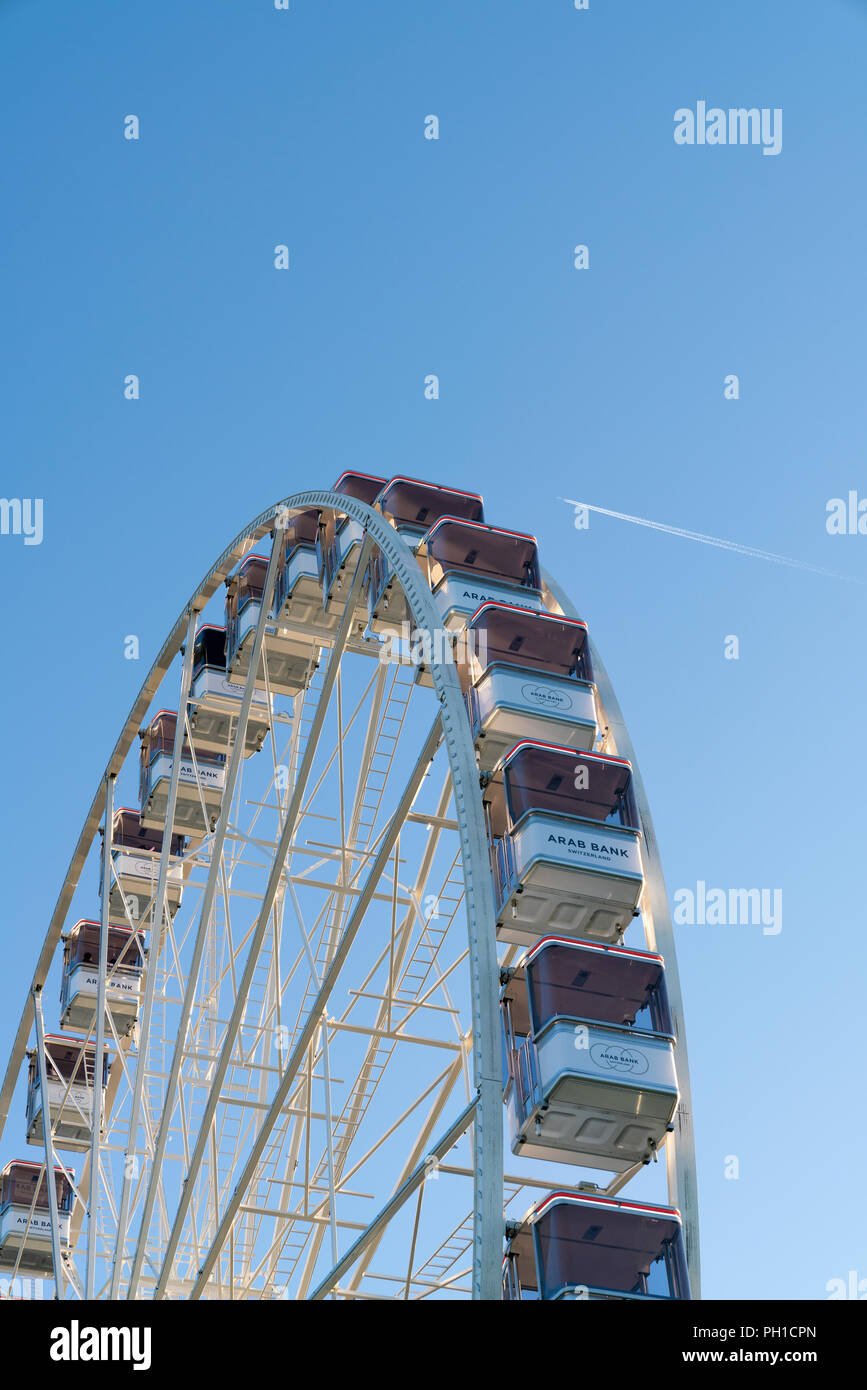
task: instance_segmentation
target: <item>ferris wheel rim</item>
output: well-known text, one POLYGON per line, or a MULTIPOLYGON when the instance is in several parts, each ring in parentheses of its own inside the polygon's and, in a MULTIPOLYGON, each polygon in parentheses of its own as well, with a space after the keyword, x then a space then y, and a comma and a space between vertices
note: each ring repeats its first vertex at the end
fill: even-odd
MULTIPOLYGON (((593 668, 606 712, 615 727, 615 743, 631 767, 644 844, 646 888, 652 902, 652 917, 655 946, 665 960, 667 985, 676 1022, 678 1061, 678 1079, 681 1095, 677 1113, 678 1132, 677 1142, 666 1146, 666 1161, 669 1166, 669 1197, 681 1209, 691 1290, 695 1300, 701 1297, 701 1278, 696 1157, 692 1116, 691 1081, 680 974, 665 878, 649 801, 635 750, 612 681, 592 637, 588 634, 593 668)), ((543 571, 543 581, 565 616, 584 621, 564 590, 547 572, 543 571)))

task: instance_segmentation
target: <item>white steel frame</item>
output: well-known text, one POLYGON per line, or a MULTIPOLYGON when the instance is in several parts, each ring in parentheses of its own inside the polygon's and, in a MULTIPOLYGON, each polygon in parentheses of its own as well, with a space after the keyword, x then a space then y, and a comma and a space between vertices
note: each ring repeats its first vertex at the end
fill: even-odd
MULTIPOLYGON (((464 1289, 475 1299, 500 1299, 505 1200, 533 1182, 503 1172, 503 1118, 494 901, 476 761, 456 668, 448 661, 431 664, 437 713, 389 821, 353 869, 358 830, 366 815, 363 791, 377 758, 375 728, 382 729, 390 698, 382 665, 375 671, 359 791, 352 807, 344 803, 342 655, 359 647, 351 631, 367 559, 374 546, 385 555, 417 628, 435 633, 442 619, 409 547, 380 514, 358 500, 320 489, 291 495, 256 518, 219 557, 179 616, 135 700, 88 812, 45 937, 0 1092, 0 1134, 5 1125, 34 1020, 41 1059, 41 995, 86 858, 104 814, 105 833, 98 997, 95 1021, 97 1070, 105 1032, 110 841, 116 781, 143 718, 180 650, 183 656, 166 825, 172 826, 185 732, 197 616, 240 560, 270 531, 273 538, 260 613, 227 767, 225 789, 216 828, 204 839, 208 868, 186 980, 178 979, 183 995, 161 1111, 148 1106, 149 1050, 155 1046, 159 971, 164 991, 179 951, 166 903, 171 835, 165 833, 151 912, 151 947, 146 957, 137 1047, 115 1035, 118 1081, 130 1095, 120 1202, 103 1174, 99 1100, 73 1224, 75 1234, 88 1210, 83 1287, 59 1247, 56 1198, 50 1202, 58 1297, 67 1271, 73 1291, 88 1296, 260 1297, 280 1259, 280 1237, 254 1268, 253 1235, 271 1217, 284 1238, 300 1221, 312 1235, 300 1250, 297 1298, 370 1298, 371 1262, 396 1215, 415 1196, 408 1269, 383 1296, 409 1298, 464 1289), (243 837, 236 822, 236 794, 257 673, 263 669, 266 625, 287 517, 304 508, 335 509, 362 524, 366 538, 323 673, 316 673, 316 704, 311 719, 299 695, 292 722, 291 777, 277 843, 243 837), (208 1099, 194 1118, 182 1095, 182 1071, 192 1049, 204 1055, 200 1026, 194 1047, 190 1030, 197 993, 214 964, 211 924, 215 901, 226 898, 226 845, 241 837, 249 850, 272 857, 240 977, 233 977, 234 1007, 208 1066, 208 1099), (249 1064, 245 1096, 237 1095, 239 1034, 248 1032, 263 947, 269 941, 271 1017, 280 1012, 279 924, 288 892, 298 916, 309 975, 305 1004, 285 1051, 280 1044, 277 1088, 271 1094, 266 1065, 249 1064), (339 886, 315 880, 316 851, 299 845, 295 834, 327 713, 336 703, 339 732, 336 751, 340 775, 339 886), (350 1147, 397 1043, 446 1049, 453 1060, 348 1170, 350 1147), (372 901, 392 902, 386 990, 378 994, 365 979, 352 994, 378 1002, 375 1028, 328 1016, 328 1001, 372 901), (441 835, 457 832, 459 847, 444 899, 465 910, 467 947, 444 971, 437 957, 435 929, 426 927, 431 962, 415 967, 409 929, 425 922, 420 900, 441 835), (372 1154, 425 1103, 430 1106, 395 1187, 374 1218, 363 1224, 338 1220, 336 1198, 372 1154), (416 1270, 415 1259, 426 1178, 439 1171, 472 1179, 472 1212, 416 1270), (348 1101, 335 1119, 330 1054, 333 1039, 356 1031, 363 1059, 348 1101), (423 1019, 436 1010, 458 1021, 448 983, 462 971, 469 975, 470 1028, 452 1044, 425 1034, 423 1019), (251 1116, 242 1160, 238 1143, 231 1185, 219 1187, 219 1117, 229 1103, 251 1116), (333 929, 324 928, 317 958, 295 896, 299 882, 331 889, 333 929), (173 1117, 177 1106, 184 1132, 184 1182, 174 1210, 168 1210, 163 1180, 173 1117), (412 823, 427 825, 429 840, 413 889, 399 883, 401 830, 412 823), (416 796, 440 745, 445 749, 449 772, 435 815, 414 810, 416 796), (276 1171, 278 1157, 285 1172, 279 1209, 262 1208, 255 1197, 266 1158, 276 1171), (420 981, 413 1004, 394 1020, 397 977, 420 981), (441 1163, 451 1148, 471 1133, 471 1167, 441 1163), (460 1114, 442 1127, 450 1096, 463 1080, 468 1100, 460 1114), (193 1241, 200 1262, 192 1274, 177 1273, 178 1256, 193 1241), (321 1066, 325 1079, 325 1114, 312 1110, 313 1082, 321 1066), (311 1127, 325 1122, 326 1148, 312 1167, 311 1127), (330 1240, 331 1269, 317 1280, 317 1260, 324 1240, 330 1240), (111 1278, 96 1288, 99 1253, 111 1262, 111 1278), (301 853, 311 856, 310 870, 286 872, 301 853), (140 1182, 137 1155, 146 1155, 147 1177, 140 1182), (165 1235, 157 1246, 151 1236, 155 1220, 165 1235), (285 1125, 285 1155, 273 1146, 285 1125), (355 1233, 340 1255, 340 1232, 355 1233), (465 1254, 468 1267, 451 1272, 465 1254), (214 1204, 203 1218, 201 1201, 214 1204)), ((646 884, 642 913, 650 948, 663 952, 677 1035, 681 1103, 667 1152, 669 1199, 682 1208, 693 1296, 699 1297, 698 1226, 691 1102, 680 986, 666 893, 650 812, 624 721, 602 661, 593 650, 594 670, 609 730, 607 748, 632 762, 644 844, 646 884)), ((577 617, 565 594, 546 576, 548 607, 577 617)), ((46 1165, 52 1173, 53 1154, 46 1102, 46 1165)))

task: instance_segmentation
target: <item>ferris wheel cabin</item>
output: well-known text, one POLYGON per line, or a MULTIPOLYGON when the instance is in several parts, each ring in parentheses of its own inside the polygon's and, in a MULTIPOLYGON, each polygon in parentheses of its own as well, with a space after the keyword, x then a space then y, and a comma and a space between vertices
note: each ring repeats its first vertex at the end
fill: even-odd
MULTIPOLYGON (((226 581, 226 666, 230 681, 239 682, 246 680, 257 626, 261 609, 268 563, 264 556, 252 555, 246 558, 235 574, 226 581)), ((276 629, 270 620, 263 643, 263 658, 267 673, 267 681, 261 666, 255 678, 255 688, 293 697, 306 688, 319 651, 313 635, 290 634, 276 629)))
POLYGON ((318 545, 320 526, 320 515, 318 509, 308 509, 291 516, 284 531, 275 584, 274 610, 278 623, 317 625, 322 626, 323 612, 323 595, 319 571, 318 545))
MULTIPOLYGON (((361 550, 364 534, 362 525, 347 515, 336 512, 328 512, 323 514, 318 540, 321 582, 327 612, 332 613, 335 628, 344 608, 344 596, 354 576, 361 550)), ((356 472, 344 472, 333 486, 332 491, 357 499, 371 506, 386 484, 387 479, 356 472)), ((360 598, 356 610, 357 619, 366 625, 368 613, 366 598, 360 598)))
MULTIPOLYGON (((60 1027, 64 1030, 88 1033, 94 1028, 98 995, 101 923, 82 919, 75 924, 65 938, 62 974, 60 1027)), ((114 1027, 120 1037, 130 1032, 138 1016, 142 974, 143 956, 137 932, 131 929, 110 926, 108 930, 105 1027, 114 1027)))
MULTIPOLYGON (((390 480, 377 497, 375 506, 412 549, 416 550, 426 533, 443 517, 483 522, 483 501, 480 495, 442 487, 412 479, 399 477, 390 480)), ((373 632, 388 632, 407 620, 409 611, 400 588, 394 588, 394 577, 386 557, 376 550, 371 561, 368 595, 369 603, 369 626, 373 632)))
MULTIPOLYGON (((94 1041, 55 1035, 46 1035, 44 1041, 49 1120, 56 1148, 84 1151, 90 1148, 93 1118, 95 1045, 94 1041)), ((29 1053, 26 1142, 39 1146, 44 1145, 43 1124, 43 1099, 36 1051, 29 1053)), ((103 1101, 101 1114, 105 1115, 105 1095, 109 1060, 106 1044, 100 1069, 103 1101)))
MULTIPOLYGON (((215 826, 220 809, 226 773, 225 756, 200 749, 183 740, 177 796, 172 832, 194 836, 202 836, 215 826)), ((177 715, 170 711, 160 711, 140 736, 140 821, 143 826, 165 831, 165 827, 177 715)))
POLYGON ((592 750, 599 734, 596 701, 586 623, 546 613, 536 613, 506 603, 485 603, 473 614, 467 626, 466 640, 459 643, 457 665, 481 770, 488 771, 524 737, 586 751, 592 750))
POLYGON ((510 942, 532 946, 543 935, 562 934, 593 940, 618 941, 637 910, 644 883, 637 812, 631 785, 631 768, 625 760, 524 740, 501 760, 483 791, 495 892, 498 937, 510 942))
POLYGON ((556 1191, 534 1207, 510 1238, 504 1263, 504 1297, 508 1300, 686 1300, 690 1295, 680 1213, 673 1208, 556 1191))
MULTIPOLYGON (((7 1163, 0 1173, 0 1269, 16 1269, 25 1274, 50 1275, 52 1270, 52 1246, 49 1195, 44 1164, 18 1160, 7 1163)), ((69 1248, 70 1220, 74 1194, 70 1181, 62 1167, 54 1167, 56 1189, 61 1253, 69 1248)))
POLYGON ((537 544, 535 537, 449 516, 436 522, 420 543, 417 553, 446 628, 461 629, 481 605, 487 602, 500 602, 535 611, 543 608, 537 544))
POLYGON ((654 1158, 670 1127, 679 1101, 674 1062, 674 1036, 664 979, 664 965, 660 955, 551 936, 540 941, 506 976, 501 993, 506 1102, 513 1152, 525 1157, 556 1160, 620 1173, 654 1158))
MULTIPOLYGON (((196 749, 228 755, 243 695, 243 685, 229 680, 226 668, 225 643, 226 633, 223 627, 209 625, 199 629, 195 641, 190 696, 190 727, 194 736, 196 749)), ((248 757, 260 750, 270 728, 270 721, 267 695, 259 689, 254 691, 245 737, 244 756, 248 757)))
MULTIPOLYGON (((117 926, 134 926, 143 921, 152 906, 156 890, 163 839, 162 831, 141 825, 139 810, 120 808, 113 815, 111 849, 112 867, 109 895, 109 922, 117 926)), ((166 906, 173 916, 182 902, 184 868, 180 861, 186 842, 183 835, 175 834, 172 839, 166 885, 166 906)))

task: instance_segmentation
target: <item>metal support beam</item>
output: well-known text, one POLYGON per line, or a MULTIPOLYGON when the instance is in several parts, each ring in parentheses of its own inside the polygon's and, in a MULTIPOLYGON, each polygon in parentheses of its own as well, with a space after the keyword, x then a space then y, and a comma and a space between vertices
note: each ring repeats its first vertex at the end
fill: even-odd
POLYGON ((111 1299, 118 1298, 130 1208, 134 1161, 142 1101, 155 993, 157 967, 162 944, 173 821, 176 807, 192 670, 198 608, 194 604, 189 610, 166 811, 166 816, 158 872, 157 888, 151 923, 150 948, 146 959, 144 996, 139 1023, 139 1038, 124 1167, 124 1173, 111 1282, 111 1299))
POLYGON ((424 1181, 430 1169, 429 1161, 432 1157, 438 1160, 445 1155, 466 1130, 475 1117, 479 1099, 475 1097, 448 1129, 441 1136, 403 1184, 398 1189, 363 1233, 311 1294, 310 1301, 322 1301, 373 1239, 377 1237, 392 1218, 424 1181))
POLYGON ((271 866, 261 908, 257 918, 220 1056, 202 1116, 199 1130, 174 1219, 154 1297, 162 1299, 169 1279, 223 1085, 246 1007, 247 999, 274 902, 301 808, 304 794, 345 644, 352 625, 370 546, 367 540, 362 544, 362 550, 326 670, 316 710, 276 851, 271 866))
POLYGON ((332 1258, 336 1262, 338 1255, 335 1182, 333 1147, 333 1121, 331 1097, 331 1084, 328 1037, 328 1019, 324 1016, 321 1026, 321 1049, 324 1072, 326 1130, 326 1142, 329 1200, 329 1218, 332 1254, 332 1258))
MULTIPOLYGON (((368 872, 363 893, 354 907, 305 1021, 299 1032, 269 1110, 252 1145, 251 1150, 211 1245, 203 1261, 191 1297, 201 1297, 211 1272, 231 1229, 236 1211, 252 1181, 258 1164, 274 1125, 278 1122, 287 1098, 296 1081, 297 1073, 312 1041, 352 944, 363 922, 376 883, 386 867, 396 840, 441 739, 440 721, 438 717, 432 726, 391 820, 382 837, 376 857, 368 872)), ((167 1273, 168 1258, 162 1274, 167 1273)))
POLYGON ((209 868, 199 914, 198 928, 189 967, 178 1029, 142 1212, 138 1238, 127 1294, 128 1299, 135 1299, 139 1281, 175 1105, 190 1019, 192 1014, 202 961, 209 929, 233 798, 240 769, 243 763, 246 734, 255 691, 255 683, 263 657, 265 630, 272 602, 284 530, 277 526, 271 549, 257 624, 226 777, 219 818, 211 846, 209 868))
POLYGON ((95 1083, 98 1067, 100 1083, 94 1085, 93 1114, 90 1155, 85 1297, 90 1300, 94 1299, 95 1281, 96 1237, 99 1178, 99 1156, 102 1121, 102 1060, 104 1048, 107 961, 109 930, 109 906, 112 866, 111 854, 114 802, 115 775, 111 774, 106 778, 103 848, 103 863, 99 954, 95 1034, 95 1083))
POLYGON ((35 989, 32 996, 36 1036, 37 1056, 42 1105, 43 1139, 45 1151, 46 1175, 51 1231, 52 1263, 55 1286, 54 1300, 62 1300, 64 1287, 62 1258, 60 1243, 59 1216, 55 1178, 55 1162, 53 1140, 51 1130, 44 1031, 41 1001, 41 989, 35 989))
MULTIPOLYGON (((499 1298, 499 1273, 502 1238, 502 1105, 499 1089, 499 1044, 497 1034, 497 967, 492 892, 473 749, 456 672, 451 662, 434 662, 431 673, 439 700, 455 795, 455 818, 460 834, 466 886, 475 1078, 479 1096, 475 1177, 476 1236, 473 1249, 473 1296, 499 1298)), ((203 578, 178 617, 150 669, 126 719, 81 828, 37 961, 32 988, 43 986, 103 810, 105 778, 121 771, 139 726, 179 650, 192 608, 202 609, 232 569, 274 525, 279 513, 317 507, 339 511, 359 523, 389 562, 406 595, 413 620, 419 628, 436 631, 442 622, 429 588, 406 542, 378 513, 358 499, 316 488, 294 494, 256 516, 229 544, 203 578)), ((7 1117, 27 1045, 32 1017, 28 998, 18 1026, 0 1092, 0 1132, 7 1117)), ((125 1178, 126 1200, 115 1249, 112 1291, 115 1297, 124 1260, 131 1188, 125 1178)), ((147 1061, 148 1031, 140 1028, 142 1072, 147 1061)), ((351 639, 345 643, 349 650, 369 650, 351 639)), ((140 1122, 141 1096, 132 1123, 140 1122)), ((151 970, 145 975, 145 996, 151 970)), ((322 645, 331 646, 330 635, 322 645)))
MULTIPOLYGON (((398 1181, 396 1191, 400 1188, 423 1157, 429 1157, 428 1142, 452 1093, 463 1071, 463 1058, 458 1058, 442 1077, 442 1085, 426 1116, 422 1127, 416 1138, 398 1181)), ((363 1256, 353 1272, 350 1289, 358 1290, 378 1247, 380 1237, 375 1237, 368 1246, 363 1256)), ((468 1171, 465 1175, 474 1178, 474 1171, 468 1171)), ((502 1247, 502 1232, 500 1244, 502 1247)))
POLYGON ((193 604, 201 611, 231 569, 273 525, 274 514, 277 509, 272 507, 260 515, 233 540, 206 574, 174 623, 130 709, 105 771, 101 776, 80 832, 44 937, 29 993, 23 1009, 0 1090, 0 1137, 4 1130, 25 1054, 31 1026, 31 991, 44 985, 66 918, 103 811, 105 777, 121 771, 141 722, 182 644, 189 610, 193 604))
MULTIPOLYGON (((681 1211, 692 1298, 700 1298, 699 1222, 696 1169, 690 1078, 683 1002, 672 922, 660 855, 647 796, 629 733, 610 678, 594 644, 589 642, 594 676, 619 756, 630 762, 642 831, 646 897, 652 923, 652 939, 648 940, 649 949, 661 952, 665 961, 666 984, 675 1025, 677 1078, 680 1098, 676 1115, 676 1130, 665 1145, 668 1174, 669 1200, 681 1211)), ((546 573, 543 580, 564 615, 575 619, 580 616, 561 589, 546 573)))

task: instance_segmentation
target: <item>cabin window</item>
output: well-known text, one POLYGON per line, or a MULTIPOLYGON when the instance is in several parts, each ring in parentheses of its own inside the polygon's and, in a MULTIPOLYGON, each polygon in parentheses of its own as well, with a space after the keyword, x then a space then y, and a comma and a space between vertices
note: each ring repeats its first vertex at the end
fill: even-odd
POLYGON ((466 641, 459 646, 459 675, 465 690, 487 670, 499 663, 552 676, 574 677, 592 684, 593 676, 586 625, 576 621, 514 608, 508 605, 486 604, 475 614, 468 625, 466 641))
POLYGON ((225 628, 207 627, 200 630, 195 640, 192 674, 193 680, 204 669, 210 667, 225 671, 226 666, 225 645, 225 628))
MULTIPOLYGON (((0 1205, 10 1204, 29 1207, 33 1202, 34 1189, 38 1180, 39 1188, 35 1204, 35 1209, 47 1209, 49 1204, 47 1186, 44 1172, 40 1173, 38 1166, 21 1163, 11 1165, 4 1174, 0 1175, 0 1205)), ((61 1212, 66 1213, 70 1212, 72 1201, 72 1189, 65 1174, 55 1172, 55 1177, 58 1205, 61 1212)))
POLYGON ((558 1017, 583 1019, 619 1027, 634 1027, 673 1036, 662 962, 652 957, 633 956, 614 951, 594 951, 565 944, 551 943, 534 953, 526 964, 526 985, 533 1031, 537 1032, 549 1022, 558 1017))
POLYGON ((670 1287, 666 1245, 680 1240, 680 1229, 677 1221, 626 1208, 593 1210, 584 1204, 561 1202, 551 1206, 535 1224, 533 1229, 539 1267, 542 1273, 544 1296, 550 1298, 562 1289, 581 1284, 597 1289, 626 1293, 683 1296, 678 1286, 670 1287))
MULTIPOLYGON (((46 1073, 49 1082, 60 1080, 66 1083, 91 1087, 94 1079, 95 1050, 92 1043, 83 1046, 69 1040, 48 1037, 45 1042, 46 1073)), ((37 1085, 39 1075, 37 1058, 33 1056, 30 1062, 30 1087, 37 1085)), ((102 1084, 105 1085, 108 1067, 108 1057, 103 1057, 102 1084)))
POLYGON ((627 764, 539 744, 524 744, 515 749, 504 766, 503 777, 510 821, 513 826, 531 811, 552 813, 638 830, 638 817, 631 785, 631 772, 627 764))
MULTIPOLYGON (((160 754, 173 755, 177 715, 171 712, 163 711, 153 720, 144 737, 141 747, 141 761, 143 768, 160 754)), ((211 764, 222 765, 226 762, 225 755, 211 751, 195 749, 195 761, 211 764)), ((192 760, 193 754, 188 741, 185 737, 181 756, 186 760, 192 760)))
POLYGON ((348 472, 341 475, 332 490, 341 494, 358 499, 368 505, 372 505, 386 484, 386 479, 359 473, 348 472))
POLYGON ((465 520, 481 521, 483 517, 483 504, 480 496, 451 490, 415 480, 405 479, 394 479, 383 489, 378 499, 383 515, 397 527, 406 526, 419 530, 429 529, 440 518, 447 516, 465 520))
MULTIPOLYGON (((99 959, 100 927, 99 923, 80 923, 72 930, 66 944, 67 967, 71 967, 77 963, 96 963, 99 959)), ((141 968, 142 960, 141 948, 135 934, 116 927, 108 927, 107 959, 109 968, 141 968)))
MULTIPOLYGON (((282 566, 286 564, 295 550, 299 548, 315 548, 320 528, 320 514, 318 510, 308 509, 291 517, 285 529, 282 555, 280 561, 282 566)), ((262 579, 262 592, 264 588, 264 578, 262 579)))
POLYGON ((481 526, 471 526, 449 518, 439 522, 431 529, 426 542, 431 588, 452 572, 467 573, 539 590, 540 580, 536 543, 533 537, 481 526))
MULTIPOLYGON (((141 826, 138 812, 124 809, 117 812, 113 821, 112 840, 112 848, 157 853, 161 852, 164 834, 160 830, 141 826)), ((185 836, 173 833, 170 849, 171 855, 182 855, 186 844, 185 836)))

